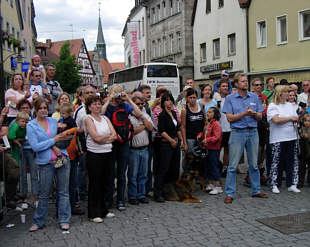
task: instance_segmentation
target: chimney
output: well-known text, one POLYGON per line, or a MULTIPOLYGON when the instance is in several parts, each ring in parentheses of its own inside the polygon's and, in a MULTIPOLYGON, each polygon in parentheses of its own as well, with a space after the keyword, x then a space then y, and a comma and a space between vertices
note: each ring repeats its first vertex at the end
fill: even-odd
POLYGON ((51 42, 52 44, 51 39, 46 39, 46 43, 48 46, 48 48, 51 48, 51 42))

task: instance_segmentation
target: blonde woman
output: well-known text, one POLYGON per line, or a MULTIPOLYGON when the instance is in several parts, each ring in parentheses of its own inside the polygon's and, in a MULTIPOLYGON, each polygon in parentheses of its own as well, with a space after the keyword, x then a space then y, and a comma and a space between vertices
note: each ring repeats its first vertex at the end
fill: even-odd
POLYGON ((62 93, 61 93, 57 99, 55 109, 56 111, 52 114, 52 118, 55 118, 58 122, 60 118, 60 105, 64 103, 71 103, 70 95, 68 93, 64 92, 62 93))
POLYGON ((285 169, 286 173, 286 184, 289 191, 297 193, 301 191, 297 189, 298 177, 298 160, 297 153, 298 155, 297 129, 296 131, 297 126, 298 116, 296 112, 296 109, 293 104, 287 101, 289 93, 289 86, 281 85, 276 87, 274 96, 271 103, 268 108, 267 113, 267 119, 270 124, 270 137, 271 153, 272 159, 270 176, 271 180, 272 192, 277 194, 280 193, 279 188, 281 186, 283 169, 285 169))

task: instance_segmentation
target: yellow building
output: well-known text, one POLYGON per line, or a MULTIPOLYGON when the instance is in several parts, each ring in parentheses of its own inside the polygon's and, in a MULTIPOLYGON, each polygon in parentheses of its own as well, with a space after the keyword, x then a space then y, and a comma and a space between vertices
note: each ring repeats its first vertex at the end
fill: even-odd
POLYGON ((21 40, 23 28, 24 28, 23 23, 20 6, 19 0, 9 0, 5 1, 1 1, 2 30, 3 46, 2 44, 3 54, 4 80, 4 89, 10 84, 10 78, 14 73, 21 72, 21 64, 17 60, 17 56, 19 51, 19 47, 22 45, 21 40), (17 68, 13 69, 11 66, 11 60, 12 56, 16 60, 17 64, 17 68))
POLYGON ((297 83, 310 78, 310 0, 300 0, 296 1, 288 0, 255 0, 250 3, 248 17, 249 53, 249 75, 252 77, 261 77, 265 79, 270 76, 274 76, 277 82, 284 78, 291 83, 297 83))

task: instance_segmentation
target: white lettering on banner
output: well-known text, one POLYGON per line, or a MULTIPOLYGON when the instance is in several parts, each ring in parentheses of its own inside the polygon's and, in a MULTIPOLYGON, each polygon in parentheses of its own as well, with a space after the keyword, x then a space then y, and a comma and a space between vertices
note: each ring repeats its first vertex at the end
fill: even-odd
POLYGON ((130 44, 132 48, 133 56, 133 58, 134 66, 138 66, 139 64, 139 55, 137 39, 137 31, 130 31, 130 32, 132 36, 132 40, 130 44))

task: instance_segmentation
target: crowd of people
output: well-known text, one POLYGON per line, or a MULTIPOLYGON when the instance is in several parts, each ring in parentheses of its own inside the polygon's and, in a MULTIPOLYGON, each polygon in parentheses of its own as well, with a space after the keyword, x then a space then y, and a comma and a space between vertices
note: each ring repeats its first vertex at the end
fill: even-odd
POLYGON ((280 193, 283 171, 285 171, 287 191, 298 193, 305 183, 306 174, 309 169, 310 151, 310 110, 310 81, 302 81, 302 94, 297 94, 299 88, 295 85, 289 85, 284 81, 275 87, 275 79, 271 77, 266 80, 266 88, 263 92, 264 82, 259 78, 254 78, 251 82, 251 92, 246 74, 236 74, 233 81, 229 81, 229 73, 223 70, 221 79, 217 80, 214 85, 206 84, 198 90, 193 79, 187 79, 186 85, 176 101, 170 92, 163 86, 157 86, 155 100, 151 102, 151 88, 147 85, 143 85, 131 92, 125 92, 120 85, 112 85, 107 94, 101 94, 91 85, 78 89, 75 100, 60 88, 60 84, 54 80, 56 66, 48 65, 45 71, 40 65, 40 60, 37 56, 33 58, 33 67, 25 79, 20 73, 13 76, 11 86, 5 93, 5 105, 0 114, 1 136, 8 136, 11 146, 10 150, 0 145, 0 151, 4 153, 5 181, 7 206, 14 208, 17 200, 27 201, 29 195, 28 190, 27 168, 29 167, 31 187, 35 210, 32 225, 28 231, 36 231, 44 226, 47 220, 49 200, 51 193, 55 193, 58 223, 62 230, 69 230, 71 215, 81 215, 85 213, 80 207, 78 201, 87 198, 88 202, 88 218, 95 223, 103 222, 104 218, 116 216, 110 211, 114 206, 120 211, 126 210, 126 196, 130 205, 147 204, 152 193, 155 202, 165 203, 165 184, 174 183, 179 179, 181 170, 186 171, 191 169, 185 157, 190 154, 196 155, 197 145, 208 154, 200 157, 203 165, 203 176, 208 194, 215 195, 225 192, 225 203, 232 203, 236 190, 236 173, 240 171, 239 164, 243 162, 242 158, 246 153, 249 169, 244 183, 251 186, 252 197, 265 198, 269 197, 261 191, 261 185, 270 185, 272 193, 280 193), (223 187, 222 177, 227 177, 223 187))

